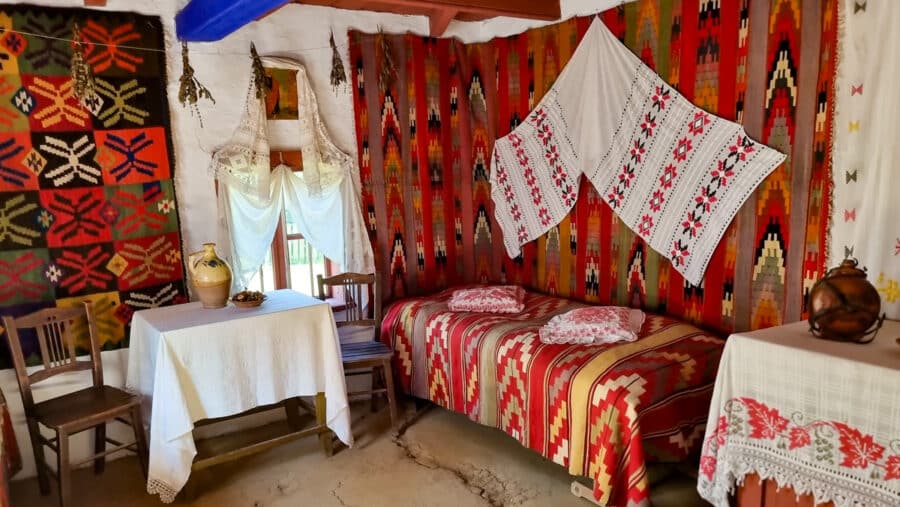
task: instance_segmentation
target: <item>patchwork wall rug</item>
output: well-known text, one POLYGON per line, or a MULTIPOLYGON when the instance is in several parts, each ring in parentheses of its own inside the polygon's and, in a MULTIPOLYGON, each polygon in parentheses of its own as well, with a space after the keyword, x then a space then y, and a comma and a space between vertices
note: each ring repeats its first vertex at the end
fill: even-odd
MULTIPOLYGON (((44 307, 76 305, 89 298, 95 305, 103 349, 126 347, 130 320, 135 310, 186 301, 179 223, 173 179, 174 168, 166 91, 164 40, 160 19, 136 14, 0 4, 0 315, 22 315, 44 307), (96 84, 94 97, 84 105, 74 97, 71 72, 73 25, 79 24, 85 60, 92 68, 96 84)), ((0 368, 12 367, 5 339, 0 347, 0 368)), ((37 361, 35 342, 23 344, 30 361, 37 361)), ((88 339, 85 333, 76 342, 86 352, 88 339)))

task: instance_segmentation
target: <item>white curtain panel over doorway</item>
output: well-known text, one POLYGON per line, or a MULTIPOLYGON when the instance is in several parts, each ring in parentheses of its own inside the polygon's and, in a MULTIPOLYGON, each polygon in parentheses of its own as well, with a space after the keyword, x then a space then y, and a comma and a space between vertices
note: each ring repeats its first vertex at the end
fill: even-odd
MULTIPOLYGON (((267 178, 265 192, 234 183, 232 179, 222 177, 218 195, 218 211, 220 219, 219 241, 233 268, 233 289, 240 289, 247 286, 264 261, 282 213, 287 212, 303 236, 314 248, 341 265, 344 270, 365 273, 374 272, 374 255, 364 227, 360 197, 361 186, 358 166, 354 158, 341 151, 332 141, 319 115, 317 104, 304 67, 298 61, 277 57, 262 57, 263 64, 268 67, 296 70, 298 99, 297 139, 292 141, 291 149, 301 149, 303 172, 296 172, 281 164, 268 174, 268 141, 265 142, 267 178)), ((257 132, 249 137, 239 128, 231 142, 222 149, 235 151, 232 145, 241 143, 245 139, 268 138, 267 124, 264 120, 256 126, 257 132)), ((248 94, 248 102, 255 103, 245 108, 245 115, 255 118, 261 103, 253 96, 248 94)), ((252 119, 243 118, 240 126, 253 124, 252 119)), ((216 153, 213 158, 213 164, 222 159, 216 153)))
POLYGON ((836 266, 846 257, 858 258, 860 266, 867 268, 869 280, 875 285, 882 299, 882 309, 890 319, 900 319, 900 143, 896 126, 900 111, 900 94, 896 91, 900 70, 900 2, 844 0, 840 10, 843 22, 839 24, 839 58, 837 70, 833 152, 833 198, 831 239, 829 251, 829 266, 836 266))

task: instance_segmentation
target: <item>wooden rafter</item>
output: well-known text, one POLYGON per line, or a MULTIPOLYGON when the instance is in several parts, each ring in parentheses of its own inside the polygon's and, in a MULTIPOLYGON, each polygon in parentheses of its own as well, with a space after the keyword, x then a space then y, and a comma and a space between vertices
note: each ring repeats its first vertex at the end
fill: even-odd
POLYGON ((547 20, 557 20, 561 14, 559 0, 373 0, 293 0, 298 4, 318 5, 344 9, 381 11, 402 14, 424 15, 429 17, 430 32, 432 36, 441 35, 451 20, 455 19, 468 20, 484 19, 499 16, 503 16, 547 20))
MULTIPOLYGON (((299 4, 318 5, 344 9, 364 10, 429 16, 431 36, 440 36, 452 19, 469 21, 504 16, 545 20, 557 20, 560 16, 560 0, 292 0, 299 4)), ((277 16, 277 9, 291 0, 189 0, 176 16, 176 33, 179 39, 185 41, 212 41, 221 39, 249 22, 264 16, 277 16)), ((107 0, 83 0, 86 5, 105 5, 107 0)))
POLYGON ((444 32, 451 21, 458 15, 458 11, 448 8, 446 9, 438 9, 429 15, 429 29, 431 35, 439 35, 444 32))

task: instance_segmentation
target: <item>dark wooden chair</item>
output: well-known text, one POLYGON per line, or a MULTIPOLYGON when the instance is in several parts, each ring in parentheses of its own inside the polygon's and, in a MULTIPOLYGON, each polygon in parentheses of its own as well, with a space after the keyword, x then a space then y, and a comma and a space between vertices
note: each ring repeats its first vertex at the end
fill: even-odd
POLYGON ((60 506, 64 507, 71 499, 71 468, 93 460, 95 474, 104 471, 106 454, 128 449, 137 452, 145 477, 147 473, 147 443, 142 423, 140 397, 104 384, 98 335, 91 302, 85 304, 67 308, 46 308, 18 318, 4 316, 3 321, 19 385, 35 460, 40 490, 44 496, 50 493, 49 477, 52 470, 45 459, 44 445, 56 453, 57 461, 56 479, 58 484, 60 506), (93 386, 54 398, 35 403, 31 386, 58 374, 81 370, 92 370, 93 386), (70 463, 69 436, 92 428, 95 432, 94 456, 76 463, 70 463), (43 368, 28 375, 19 331, 32 329, 36 336, 43 368), (115 420, 132 426, 135 437, 134 442, 124 444, 106 436, 106 423, 115 420), (88 360, 76 359, 76 341, 77 337, 86 337, 90 345, 88 360), (54 432, 55 436, 49 439, 41 434, 41 425, 54 432), (107 443, 115 446, 107 449, 107 443))
POLYGON ((348 392, 348 397, 365 394, 372 396, 372 410, 376 410, 376 394, 383 394, 387 396, 392 426, 396 430, 398 426, 397 404, 391 364, 393 355, 392 350, 378 339, 382 317, 381 294, 378 275, 353 273, 349 272, 329 277, 317 276, 319 297, 324 300, 327 296, 326 287, 343 287, 345 302, 344 309, 335 312, 335 318, 341 340, 341 351, 345 376, 365 375, 372 374, 372 388, 367 390, 348 392), (363 303, 369 296, 371 300, 369 306, 363 303))

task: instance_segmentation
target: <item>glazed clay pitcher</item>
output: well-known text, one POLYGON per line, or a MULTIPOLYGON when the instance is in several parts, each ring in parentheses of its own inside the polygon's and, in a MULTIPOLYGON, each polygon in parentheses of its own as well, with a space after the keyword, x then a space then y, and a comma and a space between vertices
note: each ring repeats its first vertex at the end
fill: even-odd
POLYGON ((199 297, 204 308, 220 308, 226 305, 230 292, 232 277, 232 272, 227 263, 216 254, 215 243, 205 243, 201 251, 194 252, 188 255, 188 268, 192 284, 196 293, 199 297))

